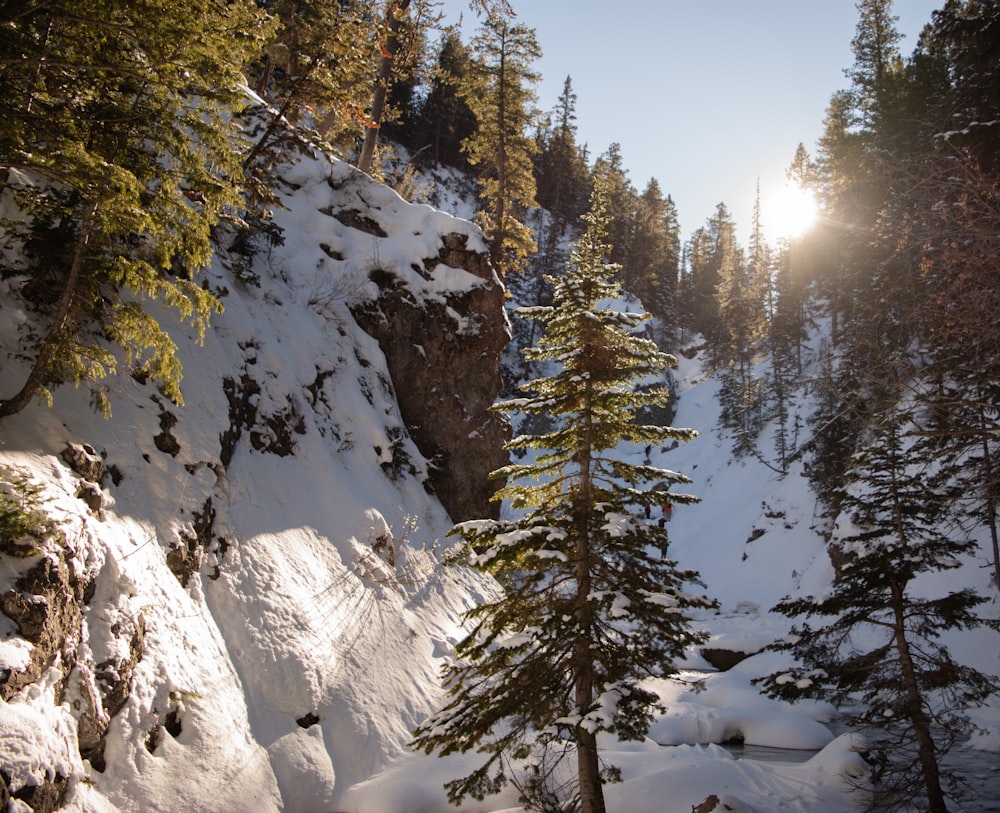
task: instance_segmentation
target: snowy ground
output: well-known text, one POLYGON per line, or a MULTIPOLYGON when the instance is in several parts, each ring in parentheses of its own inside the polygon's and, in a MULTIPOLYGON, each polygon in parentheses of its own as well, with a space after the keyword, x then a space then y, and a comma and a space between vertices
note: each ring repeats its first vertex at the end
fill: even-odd
MULTIPOLYGON (((58 772, 72 777, 69 809, 95 811, 288 811, 292 813, 425 813, 449 810, 441 784, 463 772, 462 758, 434 759, 406 751, 408 732, 440 703, 437 672, 461 634, 460 615, 495 587, 472 571, 440 570, 436 550, 451 523, 420 482, 426 463, 405 436, 380 348, 357 328, 345 305, 369 294, 365 270, 374 259, 405 270, 435 249, 440 233, 473 227, 424 206, 410 206, 326 158, 307 156, 285 176, 297 190, 274 215, 286 229, 285 245, 261 252, 258 285, 239 284, 221 265, 212 266, 207 281, 227 295, 202 347, 185 327, 173 325, 185 371, 185 408, 172 407, 151 387, 126 376, 110 380, 114 419, 106 422, 91 411, 82 392, 59 388, 54 411, 33 407, 0 426, 0 465, 18 468, 45 485, 49 509, 65 522, 79 576, 96 584, 78 649, 78 686, 92 685, 96 664, 123 652, 126 630, 142 616, 147 635, 129 699, 110 723, 104 774, 82 761, 77 748, 75 695, 56 700, 55 671, 0 706, 0 750, 16 786, 36 784, 58 772), (260 452, 244 435, 221 475, 218 439, 232 424, 222 380, 246 375, 261 387, 250 399, 260 418, 293 414, 303 418, 292 457, 260 452), (80 482, 59 457, 68 442, 92 444, 121 475, 99 516, 75 497, 80 482), (210 497, 216 513, 213 548, 185 588, 166 567, 164 554, 185 540, 210 497), (390 236, 379 239, 351 231, 321 211, 345 196, 370 210, 390 236), (390 478, 382 465, 397 440, 414 466, 414 474, 390 478), (172 456, 156 445, 167 413, 177 419, 170 430, 181 450, 172 456), (180 732, 149 740, 171 714, 180 721, 180 732)), ((719 675, 692 652, 682 677, 704 683, 700 694, 681 682, 655 684, 669 709, 642 743, 603 742, 604 755, 623 770, 624 782, 606 789, 613 813, 686 813, 713 793, 735 812, 841 813, 855 808, 849 781, 864 769, 849 737, 834 737, 823 723, 831 710, 817 705, 790 707, 761 698, 749 680, 776 668, 772 655, 758 655, 719 675), (738 736, 758 745, 821 751, 806 762, 767 763, 736 759, 716 743, 738 736)), ((717 647, 754 652, 787 628, 766 610, 787 591, 822 589, 832 574, 816 529, 815 504, 798 470, 781 477, 755 461, 732 462, 727 439, 717 437, 715 386, 693 361, 681 359, 678 425, 700 429, 702 437, 679 449, 653 452, 653 462, 690 474, 702 504, 678 509, 670 526, 673 557, 701 571, 708 593, 721 600, 721 612, 700 619, 717 647)), ((30 318, 11 298, 0 281, 0 347, 16 347, 18 325, 30 318)), ((19 668, 30 645, 0 616, 0 668, 19 668)), ((438 297, 471 281, 443 270, 440 279, 408 279, 416 297, 438 297)), ((984 669, 996 669, 997 640, 958 642, 984 669)), ((977 747, 1000 752, 1000 708, 981 717, 988 728, 977 747)), ((0 390, 9 393, 25 372, 15 358, 0 364, 0 390)), ((516 797, 507 796, 462 808, 485 813, 516 808, 516 797)), ((5 561, 0 577, 6 591, 18 573, 5 561)))
MULTIPOLYGON (((603 757, 622 768, 623 783, 606 787, 608 810, 617 813, 686 813, 712 795, 731 810, 746 813, 848 813, 864 805, 867 767, 858 752, 865 744, 855 733, 834 735, 827 724, 834 716, 833 708, 812 702, 789 705, 763 697, 750 681, 784 667, 784 655, 756 654, 725 673, 716 673, 695 653, 690 653, 678 681, 658 681, 654 686, 669 710, 653 724, 646 742, 625 744, 604 738, 603 757), (754 745, 787 750, 786 759, 771 751, 769 760, 740 759, 718 744, 735 739, 754 745), (691 681, 699 681, 703 691, 690 691, 691 681)), ((703 435, 690 443, 671 450, 653 450, 652 464, 686 473, 696 481, 687 489, 701 498, 699 505, 676 508, 670 526, 672 553, 681 565, 699 569, 708 594, 720 599, 721 610, 698 620, 711 636, 709 647, 755 653, 788 631, 788 619, 767 612, 786 593, 821 593, 834 575, 821 538, 822 521, 799 464, 783 477, 755 458, 733 461, 729 452, 731 441, 719 433, 717 382, 706 376, 698 356, 680 360, 676 373, 680 394, 675 426, 697 428, 703 435)), ((340 805, 350 813, 409 813, 448 810, 440 784, 468 772, 476 764, 474 756, 437 759, 408 753, 378 776, 351 789, 340 805)), ((1000 766, 990 769, 1000 742, 1000 704, 974 713, 984 732, 969 743, 982 752, 974 768, 996 785, 1000 766)), ((983 631, 972 640, 954 640, 958 652, 985 671, 999 671, 997 636, 983 631)), ((467 813, 496 813, 518 809, 514 792, 505 797, 462 806, 467 813)), ((993 808, 972 805, 967 813, 993 808)), ((765 433, 760 448, 766 449, 770 439, 765 433)))

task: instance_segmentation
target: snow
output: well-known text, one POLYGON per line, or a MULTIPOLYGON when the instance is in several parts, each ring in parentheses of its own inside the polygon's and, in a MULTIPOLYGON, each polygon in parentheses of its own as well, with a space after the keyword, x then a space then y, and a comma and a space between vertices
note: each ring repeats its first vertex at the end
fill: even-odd
POLYGON ((829 729, 815 718, 830 719, 833 710, 818 704, 800 703, 794 706, 765 698, 749 683, 752 678, 769 672, 775 666, 772 655, 765 655, 748 659, 725 673, 685 676, 690 680, 698 680, 696 691, 679 691, 675 681, 657 687, 669 710, 654 723, 649 733, 650 738, 663 745, 676 745, 686 743, 719 743, 741 739, 745 744, 796 750, 819 750, 835 739, 829 729))
MULTIPOLYGON (((466 198, 455 193, 455 174, 440 170, 435 202, 453 213, 408 203, 339 162, 318 154, 304 156, 282 170, 288 189, 274 215, 286 241, 258 257, 259 287, 238 283, 218 263, 208 271, 208 284, 228 294, 202 345, 169 311, 156 312, 179 343, 186 407, 169 405, 152 387, 125 377, 109 380, 114 418, 107 422, 91 411, 84 393, 60 387, 53 411, 37 406, 3 421, 0 465, 20 467, 43 485, 51 509, 65 524, 78 574, 95 583, 76 655, 84 678, 109 658, 122 658, 137 618, 145 622, 144 648, 126 704, 110 721, 103 774, 79 757, 73 690, 58 700, 55 669, 0 706, 0 749, 15 789, 59 774, 71 776, 68 811, 344 811, 348 813, 411 813, 449 810, 442 785, 479 764, 480 756, 429 757, 407 749, 410 731, 443 703, 438 674, 463 636, 462 612, 497 594, 493 581, 467 568, 441 566, 450 519, 422 484, 428 465, 407 436, 380 348, 357 327, 347 307, 374 295, 368 272, 377 267, 396 275, 418 301, 438 301, 482 282, 463 271, 438 265, 432 274, 417 273, 445 233, 467 234, 469 248, 486 249, 466 198), (291 411, 303 420, 287 458, 256 450, 244 431, 226 468, 218 460, 219 436, 230 428, 230 406, 221 381, 247 375, 261 388, 251 400, 263 417, 291 411), (123 478, 116 487, 106 483, 103 517, 94 516, 75 495, 80 481, 59 458, 67 442, 87 442, 103 453, 123 478), (186 587, 166 568, 165 553, 189 537, 209 498, 216 514, 212 548, 186 587), (384 238, 344 226, 327 212, 360 209, 388 233, 384 238), (153 441, 166 411, 176 417, 177 457, 161 452, 153 441), (398 443, 416 470, 393 479, 382 469, 398 443), (169 712, 182 724, 177 736, 162 729, 169 712)), ((767 611, 784 594, 821 595, 833 578, 814 498, 798 462, 783 477, 752 458, 733 462, 718 424, 717 385, 695 358, 680 358, 677 426, 697 429, 702 437, 672 449, 653 449, 651 465, 692 476, 700 504, 677 507, 669 527, 672 559, 697 570, 723 609, 695 615, 713 647, 752 655, 726 673, 714 673, 698 652, 688 652, 677 680, 649 681, 665 705, 644 742, 623 743, 601 734, 603 756, 622 768, 623 783, 605 788, 610 812, 686 813, 713 793, 734 811, 845 813, 858 805, 851 786, 866 773, 855 737, 833 735, 825 723, 833 710, 812 702, 790 706, 762 697, 750 681, 786 666, 776 655, 753 655, 788 631, 788 621, 767 611), (802 763, 737 759, 718 744, 736 737, 746 743, 819 752, 802 763)), ((9 294, 10 278, 0 281, 0 336, 3 347, 17 347, 18 328, 32 319, 9 294)), ((997 640, 979 633, 954 639, 961 657, 996 672, 997 640)), ((32 649, 0 615, 0 668, 22 668, 32 649)), ((973 748, 1000 752, 1000 701, 975 714, 983 730, 968 742, 973 748)), ((468 813, 518 810, 517 793, 458 807, 468 813)), ((22 363, 7 358, 0 366, 0 391, 9 393, 25 374, 22 363)), ((0 588, 8 590, 27 563, 0 556, 0 588)), ((608 533, 627 533, 629 517, 607 515, 608 533)), ((451 313, 456 325, 473 329, 465 314, 451 313)))
MULTIPOLYGON (((203 343, 167 309, 156 312, 178 342, 186 406, 169 405, 153 388, 126 377, 109 381, 114 418, 107 422, 90 409, 84 392, 60 387, 52 412, 37 406, 4 421, 0 465, 21 468, 45 486, 49 509, 65 522, 81 579, 95 581, 78 651, 79 674, 93 676, 102 660, 121 657, 137 617, 145 621, 144 647, 125 706, 110 721, 103 773, 82 761, 76 746, 77 689, 59 703, 44 679, 0 706, 0 748, 16 789, 59 774, 72 777, 67 810, 331 810, 349 786, 374 774, 405 747, 411 729, 439 705, 438 671, 462 633, 461 613, 495 592, 493 581, 470 570, 442 569, 439 559, 451 520, 422 484, 428 465, 406 434, 380 348, 356 326, 346 304, 371 293, 361 273, 376 258, 424 300, 447 301, 448 295, 483 283, 467 272, 440 266, 426 279, 410 268, 437 254, 443 233, 467 234, 469 248, 485 248, 473 225, 427 206, 413 206, 340 163, 318 155, 306 157, 284 169, 285 179, 301 187, 273 215, 285 230, 285 242, 258 257, 259 286, 236 283, 220 264, 209 269, 206 282, 224 293, 225 312, 214 319, 203 343), (226 468, 219 462, 219 438, 231 425, 223 379, 256 381, 260 393, 248 399, 262 416, 298 415, 302 425, 289 432, 295 453, 284 458, 256 450, 245 427, 226 468), (86 442, 105 454, 122 478, 117 486, 105 481, 105 507, 99 519, 75 495, 80 481, 59 458, 67 442, 86 442), (189 536, 208 499, 216 515, 205 563, 184 588, 166 566, 165 553, 189 536), (343 225, 318 209, 349 206, 376 212, 385 239, 343 225), (173 458, 153 443, 167 411, 178 419, 170 430, 181 449, 173 458), (395 443, 417 473, 393 479, 381 469, 395 443), (181 722, 176 736, 162 727, 169 712, 181 722), (335 245, 345 260, 334 262, 319 244, 335 245)), ((3 615, 0 657, 5 668, 22 668, 32 648, 3 615)), ((17 347, 17 326, 29 319, 4 289, 0 317, 3 347, 17 347)), ((0 364, 0 392, 11 392, 26 372, 20 363, 0 364)), ((4 592, 29 563, 0 556, 4 592)))

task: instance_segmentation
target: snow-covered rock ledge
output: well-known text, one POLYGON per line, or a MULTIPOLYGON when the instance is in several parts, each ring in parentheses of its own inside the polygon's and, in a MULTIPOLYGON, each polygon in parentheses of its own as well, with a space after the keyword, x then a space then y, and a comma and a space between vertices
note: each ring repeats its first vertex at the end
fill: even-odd
MULTIPOLYGON (((351 309, 382 310, 382 289, 398 292, 416 312, 427 310, 450 349, 441 398, 454 376, 496 378, 496 344, 505 333, 501 287, 486 265, 478 275, 454 262, 459 240, 472 255, 483 251, 476 227, 426 206, 414 206, 347 166, 318 153, 307 153, 282 168, 274 237, 220 230, 221 253, 202 278, 225 304, 203 341, 170 310, 149 306, 176 342, 184 370, 184 407, 170 403, 150 382, 124 375, 106 380, 114 414, 108 421, 93 412, 84 392, 60 386, 52 410, 36 404, 0 423, 0 472, 5 483, 23 475, 39 487, 42 507, 61 523, 57 535, 30 556, 0 554, 0 594, 26 611, 0 617, 0 682, 10 686, 0 703, 0 793, 14 794, 13 809, 115 811, 330 810, 349 786, 374 774, 403 749, 412 728, 439 704, 438 668, 461 633, 461 613, 495 588, 490 580, 466 570, 440 568, 437 552, 452 521, 434 491, 434 468, 411 436, 422 420, 402 413, 395 396, 402 390, 379 342, 360 329, 351 309), (102 474, 80 474, 63 454, 69 445, 92 448, 102 474), (31 622, 57 603, 64 623, 45 647, 31 622), (23 576, 35 566, 65 576, 59 599, 23 576), (357 227, 377 222, 383 237, 357 227), (20 679, 34 655, 38 668, 20 679)), ((0 391, 13 392, 27 371, 17 348, 37 317, 19 296, 23 275, 0 280, 0 391)), ((464 399, 463 439, 485 432, 471 397, 464 399)), ((424 364, 422 377, 433 382, 438 371, 424 364)))

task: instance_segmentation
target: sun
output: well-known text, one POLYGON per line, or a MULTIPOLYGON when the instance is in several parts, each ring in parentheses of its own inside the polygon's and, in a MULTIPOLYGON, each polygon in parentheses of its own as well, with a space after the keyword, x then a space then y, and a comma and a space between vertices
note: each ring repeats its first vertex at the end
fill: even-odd
POLYGON ((788 239, 800 236, 816 222, 818 214, 818 203, 813 192, 796 184, 788 183, 778 189, 769 201, 762 205, 762 219, 766 225, 767 232, 775 239, 788 239))

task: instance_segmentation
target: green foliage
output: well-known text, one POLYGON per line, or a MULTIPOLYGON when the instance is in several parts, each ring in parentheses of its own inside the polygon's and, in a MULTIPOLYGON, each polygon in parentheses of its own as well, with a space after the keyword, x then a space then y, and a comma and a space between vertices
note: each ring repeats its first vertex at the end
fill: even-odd
POLYGON ((412 148, 419 160, 428 159, 465 170, 468 165, 460 146, 475 130, 476 118, 459 92, 470 68, 470 56, 468 48, 462 43, 459 33, 453 28, 447 28, 443 33, 425 96, 419 104, 414 122, 404 122, 403 141, 412 148))
MULTIPOLYGON (((605 263, 607 215, 603 190, 598 181, 580 239, 564 276, 550 279, 556 293, 552 307, 525 309, 546 324, 545 334, 527 356, 556 370, 525 385, 526 396, 498 405, 500 410, 550 418, 548 432, 514 438, 508 448, 534 450, 534 460, 501 468, 493 476, 509 480, 496 497, 508 501, 518 516, 511 520, 465 522, 452 530, 471 546, 470 563, 495 575, 505 594, 468 612, 472 631, 456 648, 456 661, 445 673, 450 704, 415 731, 415 747, 444 754, 476 750, 487 755, 485 763, 470 775, 447 784, 450 800, 495 793, 515 770, 510 761, 526 761, 527 777, 552 774, 551 754, 580 754, 579 793, 583 810, 600 809, 601 784, 615 775, 600 767, 594 735, 603 730, 630 740, 644 736, 659 700, 639 685, 642 677, 670 675, 684 649, 704 639, 690 627, 689 609, 715 606, 711 600, 686 592, 685 585, 698 577, 663 556, 668 542, 665 530, 647 517, 645 508, 665 502, 691 503, 696 497, 668 491, 669 485, 690 482, 681 474, 621 461, 615 452, 623 443, 644 444, 694 438, 694 430, 637 424, 636 411, 667 400, 663 386, 637 387, 662 374, 673 359, 658 352, 653 344, 632 334, 646 316, 622 313, 607 304, 620 291, 611 278, 617 267, 605 263)), ((536 797, 540 788, 526 780, 536 797)))
POLYGON ((103 0, 58 1, 14 13, 9 7, 0 12, 6 23, 0 62, 0 164, 5 170, 5 190, 13 194, 29 219, 20 237, 30 241, 34 228, 51 228, 55 243, 33 268, 26 288, 43 276, 51 296, 41 303, 51 322, 45 335, 33 341, 34 366, 23 391, 0 404, 0 415, 18 411, 48 385, 68 381, 93 387, 97 400, 107 403, 96 382, 116 369, 116 358, 104 339, 119 345, 129 363, 160 380, 166 395, 180 402, 180 369, 172 342, 142 303, 151 299, 175 308, 202 334, 211 314, 222 307, 214 297, 191 277, 212 258, 211 228, 223 213, 239 206, 240 146, 228 122, 241 103, 242 66, 261 45, 267 28, 263 14, 250 2, 120 3, 103 0))
POLYGON ((964 710, 981 704, 1000 689, 997 679, 955 661, 939 640, 946 631, 988 627, 1000 631, 1000 622, 983 619, 975 610, 988 600, 969 587, 931 596, 920 576, 955 569, 976 549, 974 541, 947 532, 947 509, 956 496, 948 491, 955 485, 947 469, 938 470, 923 460, 921 447, 902 433, 914 416, 890 408, 881 418, 875 435, 855 458, 852 479, 842 486, 839 501, 848 531, 835 541, 838 575, 830 592, 822 597, 784 598, 774 609, 792 618, 819 619, 817 627, 806 623, 793 627, 790 638, 777 648, 791 651, 804 666, 770 676, 764 683, 769 694, 783 698, 822 697, 842 706, 860 700, 863 707, 851 722, 873 733, 883 768, 876 792, 879 803, 898 809, 922 795, 931 811, 946 811, 944 796, 956 793, 939 766, 940 757, 971 728, 964 710))
POLYGON ((635 223, 632 232, 632 248, 629 259, 630 267, 627 274, 628 290, 636 295, 656 318, 660 318, 669 332, 677 327, 676 296, 681 260, 680 230, 676 206, 670 196, 664 197, 657 179, 651 179, 642 194, 637 198, 635 223))
POLYGON ((685 313, 692 327, 703 334, 709 342, 717 362, 721 367, 728 354, 721 321, 720 302, 717 294, 724 275, 739 267, 743 261, 742 250, 736 241, 735 224, 727 207, 720 203, 705 225, 693 234, 690 243, 688 276, 684 281, 684 305, 685 313))
POLYGON ((536 139, 538 146, 536 166, 538 204, 552 214, 555 223, 552 233, 559 235, 567 223, 575 223, 586 210, 589 184, 589 174, 585 150, 576 143, 576 94, 573 90, 571 78, 567 76, 556 106, 536 139))
POLYGON ((536 145, 526 134, 534 116, 535 93, 529 86, 540 78, 530 65, 542 55, 533 30, 521 24, 513 24, 507 17, 495 13, 488 15, 471 44, 473 59, 459 92, 476 119, 476 130, 463 144, 463 150, 470 164, 478 170, 480 194, 487 206, 475 215, 490 241, 491 262, 502 278, 510 271, 522 271, 527 257, 537 249, 530 229, 521 219, 524 209, 534 206, 536 188, 531 157, 536 145))
POLYGON ((370 13, 370 4, 357 0, 330 3, 325 0, 278 0, 268 5, 279 24, 274 36, 268 43, 254 85, 256 91, 273 102, 273 114, 246 160, 247 164, 266 151, 286 122, 294 125, 307 120, 329 141, 343 147, 353 144, 367 122, 366 109, 371 100, 377 70, 380 26, 370 13))
POLYGON ((42 487, 32 481, 24 471, 14 467, 0 466, 0 552, 16 556, 30 556, 38 553, 47 539, 54 537, 59 531, 59 525, 47 515, 43 508, 42 487))

